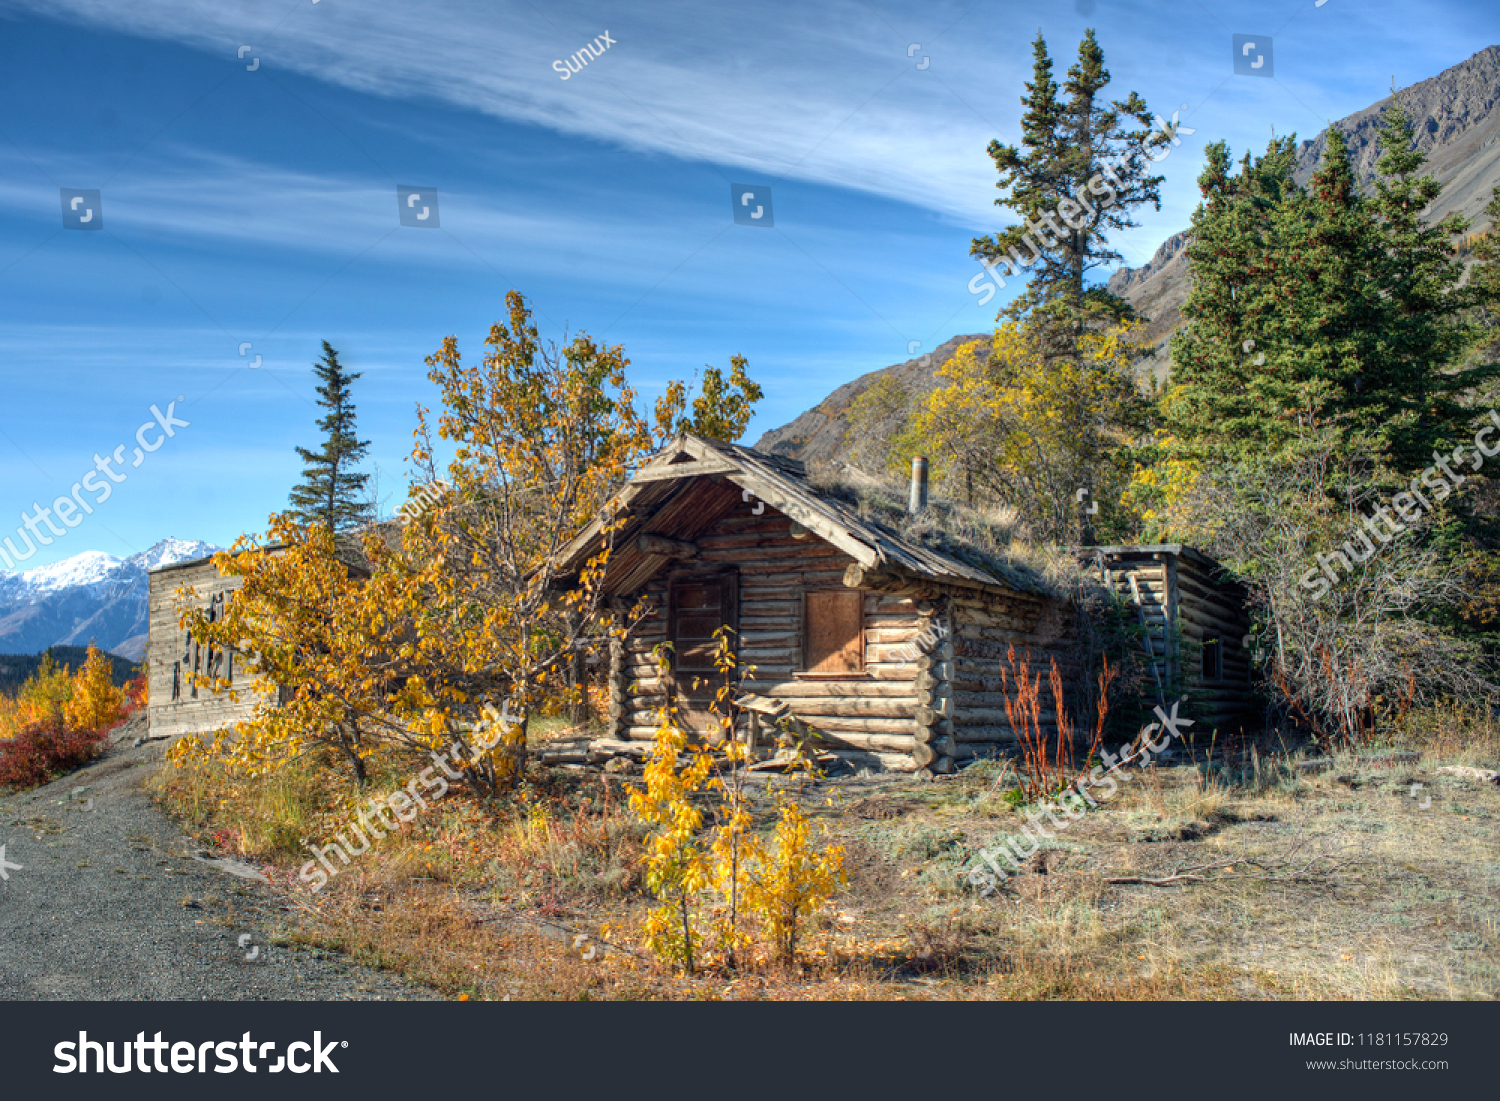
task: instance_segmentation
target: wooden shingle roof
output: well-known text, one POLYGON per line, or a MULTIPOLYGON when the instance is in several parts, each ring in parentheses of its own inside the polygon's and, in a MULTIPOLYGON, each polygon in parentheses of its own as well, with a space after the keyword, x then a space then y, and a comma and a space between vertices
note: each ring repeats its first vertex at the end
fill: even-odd
MULTIPOLYGON (((612 593, 632 592, 659 570, 668 559, 637 550, 636 536, 646 534, 690 541, 744 501, 760 501, 846 553, 864 568, 985 589, 1025 591, 1035 588, 1020 577, 993 571, 906 538, 879 521, 864 518, 810 484, 801 461, 685 433, 661 450, 637 471, 613 502, 627 522, 616 534, 604 589, 612 593)), ((595 520, 563 549, 562 574, 576 574, 603 545, 604 520, 595 520)))

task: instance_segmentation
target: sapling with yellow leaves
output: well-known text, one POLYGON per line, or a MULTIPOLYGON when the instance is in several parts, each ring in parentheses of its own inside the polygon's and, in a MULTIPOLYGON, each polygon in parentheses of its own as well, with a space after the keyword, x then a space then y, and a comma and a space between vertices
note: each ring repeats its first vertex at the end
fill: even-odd
MULTIPOLYGON (((761 931, 774 958, 787 964, 795 960, 799 930, 844 881, 842 847, 818 845, 812 824, 784 792, 777 793, 778 822, 768 843, 756 835, 746 782, 749 747, 737 737, 738 698, 754 667, 738 665, 730 641, 731 628, 716 631, 715 663, 723 679, 710 708, 721 737, 690 744, 671 702, 664 711, 646 773, 646 790, 631 793, 632 808, 641 820, 655 827, 646 853, 647 884, 663 903, 646 922, 646 943, 660 960, 692 970, 706 955, 694 951, 710 933, 713 961, 727 968, 742 966, 744 950, 754 942, 753 928, 761 931), (713 795, 714 825, 706 830, 702 802, 713 795), (678 759, 686 753, 688 763, 680 768, 678 759)), ((656 651, 664 677, 670 671, 667 655, 659 646, 656 651)))

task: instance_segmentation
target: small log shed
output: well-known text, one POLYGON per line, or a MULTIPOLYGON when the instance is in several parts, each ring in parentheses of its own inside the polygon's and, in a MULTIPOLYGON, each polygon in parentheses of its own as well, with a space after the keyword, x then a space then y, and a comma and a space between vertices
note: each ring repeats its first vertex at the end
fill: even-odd
POLYGON ((1256 698, 1251 682, 1250 630, 1246 591, 1218 562, 1195 548, 1180 544, 1098 546, 1089 549, 1103 585, 1133 607, 1142 631, 1142 648, 1149 654, 1153 680, 1160 700, 1166 704, 1173 684, 1186 691, 1196 726, 1204 730, 1229 727, 1257 715, 1256 698))

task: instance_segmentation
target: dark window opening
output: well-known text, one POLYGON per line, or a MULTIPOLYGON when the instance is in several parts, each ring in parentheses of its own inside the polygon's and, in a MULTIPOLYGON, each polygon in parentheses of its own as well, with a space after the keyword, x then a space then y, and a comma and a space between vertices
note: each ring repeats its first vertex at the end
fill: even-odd
POLYGON ((1217 637, 1204 638, 1202 649, 1202 676, 1205 681, 1222 679, 1223 660, 1223 647, 1221 639, 1217 637))

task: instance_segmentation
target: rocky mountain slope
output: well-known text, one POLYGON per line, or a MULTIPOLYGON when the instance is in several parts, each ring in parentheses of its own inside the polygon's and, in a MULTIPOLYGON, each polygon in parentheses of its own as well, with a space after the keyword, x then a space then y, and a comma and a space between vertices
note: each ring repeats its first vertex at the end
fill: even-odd
POLYGON ((148 627, 148 571, 172 563, 210 555, 221 549, 210 543, 166 538, 144 552, 124 558, 90 550, 53 564, 26 571, 0 573, 0 653, 33 654, 54 645, 86 645, 91 641, 103 649, 135 661, 144 657, 148 627))
POLYGON ((885 376, 894 375, 909 392, 924 393, 937 387, 937 373, 953 356, 959 347, 974 340, 989 340, 989 333, 954 336, 929 354, 865 374, 841 386, 811 410, 803 413, 789 424, 765 433, 754 445, 759 450, 788 455, 810 463, 841 458, 846 452, 845 438, 848 428, 848 411, 851 404, 875 382, 885 376))

